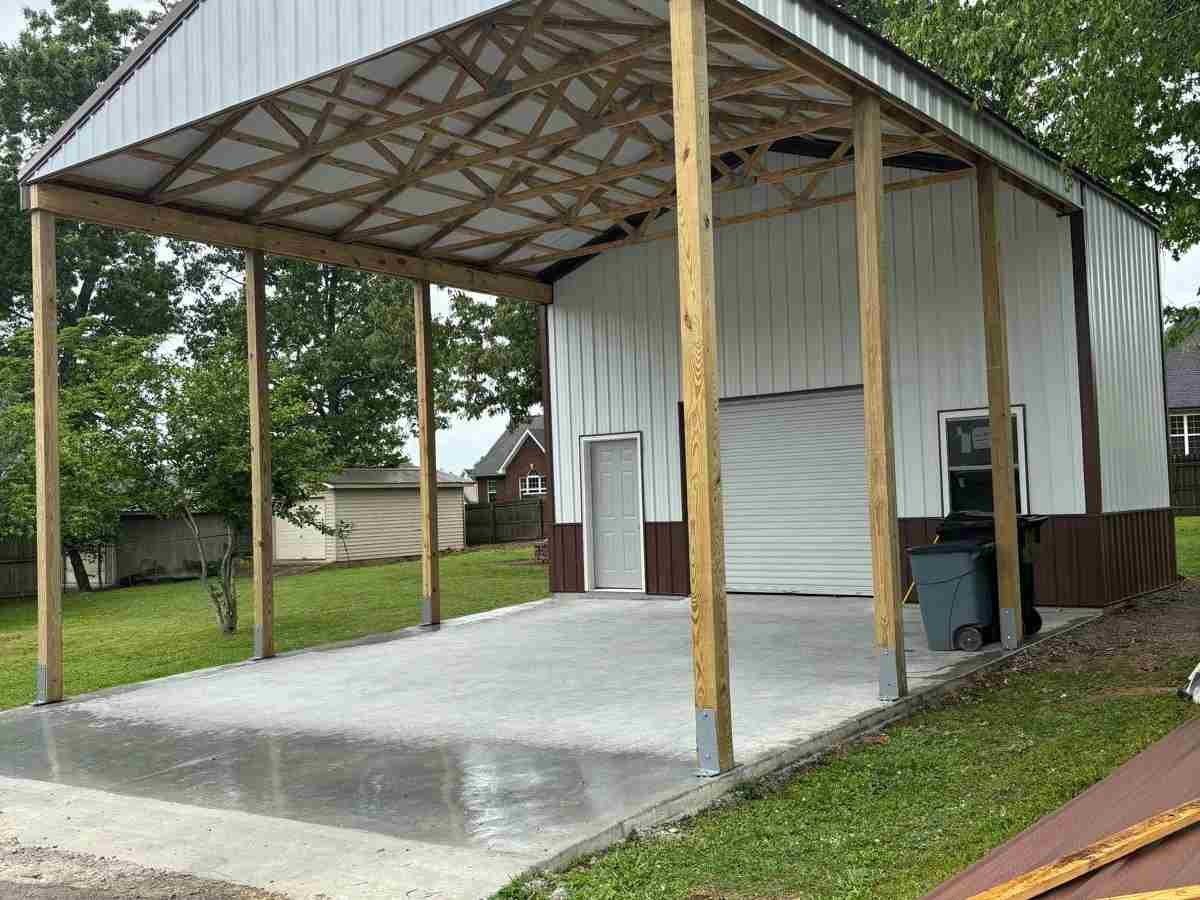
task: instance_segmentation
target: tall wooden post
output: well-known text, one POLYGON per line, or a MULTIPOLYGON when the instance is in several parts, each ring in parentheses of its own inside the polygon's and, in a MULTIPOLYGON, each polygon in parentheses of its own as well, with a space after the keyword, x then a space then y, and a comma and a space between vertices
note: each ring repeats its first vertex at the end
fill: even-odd
POLYGON ((857 253, 865 416, 866 457, 874 600, 876 649, 880 668, 880 699, 897 700, 908 693, 905 656, 895 475, 888 314, 883 239, 883 182, 880 104, 877 95, 862 93, 854 100, 854 153, 857 253))
POLYGON ((436 427, 433 390, 431 288, 430 282, 420 281, 415 283, 414 306, 418 408, 421 522, 422 534, 422 625, 431 626, 441 624, 440 593, 438 519, 438 493, 436 459, 436 427))
POLYGON ((706 0, 670 0, 670 21, 674 107, 682 373, 687 476, 693 656, 698 761, 701 774, 715 775, 733 768, 725 573, 723 505, 721 491, 716 353, 717 349, 706 19, 706 0))
POLYGON ((275 655, 273 630, 274 616, 273 593, 273 533, 270 417, 265 310, 265 277, 264 256, 261 251, 247 251, 245 255, 245 276, 248 352, 252 498, 251 521, 253 549, 254 607, 255 614, 254 659, 265 659, 275 655))
POLYGON ((991 437, 992 476, 1001 634, 1004 648, 1014 649, 1020 646, 1024 637, 1021 610, 1020 566, 1018 536, 1007 340, 1007 321, 1000 267, 1001 254, 997 212, 998 172, 992 163, 982 160, 977 166, 979 223, 988 402, 991 437))
POLYGON ((40 705, 63 700, 63 640, 62 601, 64 564, 62 550, 59 480, 58 379, 55 218, 52 214, 35 210, 32 214, 32 283, 33 295, 37 550, 36 572, 38 603, 38 653, 35 702, 40 705))

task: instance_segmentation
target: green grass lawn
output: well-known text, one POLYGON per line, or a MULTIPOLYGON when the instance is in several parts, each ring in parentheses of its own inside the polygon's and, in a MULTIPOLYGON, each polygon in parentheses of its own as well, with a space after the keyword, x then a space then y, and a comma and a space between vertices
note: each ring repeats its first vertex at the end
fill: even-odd
POLYGON ((634 839, 561 875, 515 881, 498 896, 507 900, 547 897, 562 884, 572 900, 700 900, 768 898, 808 900, 913 900, 1085 789, 1199 711, 1173 694, 1200 657, 1200 603, 1193 601, 1182 610, 1153 608, 1110 617, 1038 651, 1018 670, 1003 671, 975 682, 950 704, 887 730, 886 737, 852 745, 805 773, 745 787, 730 805, 704 813, 674 829, 634 839))
MULTIPOLYGON (((64 601, 65 687, 68 695, 246 659, 252 654, 253 614, 249 582, 239 585, 239 633, 228 637, 219 634, 211 605, 196 582, 98 592, 90 595, 67 594, 64 601)), ((397 629, 419 623, 421 578, 419 561, 379 566, 329 569, 277 579, 275 587, 276 649, 285 651, 397 629)), ((441 564, 442 614, 446 619, 543 598, 549 594, 546 568, 531 563, 532 549, 527 546, 447 555, 441 564)), ((0 601, 0 709, 33 702, 36 653, 36 606, 32 600, 0 601)))
POLYGON ((1179 572, 1186 577, 1193 578, 1200 578, 1200 516, 1177 516, 1175 521, 1177 544, 1177 559, 1179 572))

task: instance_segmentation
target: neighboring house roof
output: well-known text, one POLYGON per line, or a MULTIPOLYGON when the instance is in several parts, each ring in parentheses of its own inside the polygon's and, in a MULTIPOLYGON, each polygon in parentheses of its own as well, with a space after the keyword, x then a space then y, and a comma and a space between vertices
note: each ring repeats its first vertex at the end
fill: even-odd
POLYGON ((1187 346, 1170 349, 1165 355, 1167 406, 1172 409, 1183 408, 1200 408, 1200 344, 1192 343, 1187 346))
MULTIPOLYGON (((420 468, 415 466, 401 466, 397 467, 363 468, 348 468, 326 480, 327 486, 334 489, 374 487, 379 488, 411 488, 419 486, 420 468)), ((437 479, 440 486, 451 486, 468 484, 466 480, 438 470, 437 479)))
POLYGON ((526 440, 533 440, 541 450, 545 452, 545 436, 544 417, 540 415, 531 418, 529 422, 518 426, 505 432, 471 471, 475 478, 498 477, 504 475, 508 464, 513 460, 526 440))

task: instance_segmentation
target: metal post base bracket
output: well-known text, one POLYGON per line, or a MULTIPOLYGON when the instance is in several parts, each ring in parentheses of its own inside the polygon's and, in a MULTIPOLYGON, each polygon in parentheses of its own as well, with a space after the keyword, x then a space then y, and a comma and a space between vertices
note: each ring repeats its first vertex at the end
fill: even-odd
POLYGON ((1000 610, 1002 641, 1004 648, 1010 650, 1017 649, 1022 645, 1017 633, 1016 611, 1011 608, 1005 607, 1000 610))
POLYGON ((421 625, 424 627, 431 627, 440 625, 440 615, 435 618, 432 601, 428 597, 422 598, 421 619, 421 625))
POLYGON ((50 705, 54 703, 61 702, 61 698, 50 698, 50 682, 48 669, 43 663, 36 663, 36 690, 35 699, 33 705, 38 706, 50 705))
POLYGON ((881 701, 895 701, 901 698, 897 660, 896 652, 891 648, 879 648, 879 696, 881 701))
POLYGON ((701 777, 715 777, 722 774, 719 763, 716 718, 715 711, 710 709, 697 710, 696 717, 697 755, 698 768, 697 775, 701 777))
POLYGON ((274 656, 274 653, 268 654, 264 651, 265 645, 265 637, 261 625, 256 624, 254 627, 254 653, 252 658, 255 660, 263 660, 274 656))

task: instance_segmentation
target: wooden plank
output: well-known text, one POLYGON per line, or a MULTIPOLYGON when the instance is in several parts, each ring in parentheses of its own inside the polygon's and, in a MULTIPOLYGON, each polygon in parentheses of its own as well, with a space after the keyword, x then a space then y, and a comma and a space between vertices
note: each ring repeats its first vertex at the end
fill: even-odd
POLYGON ((363 271, 428 281, 468 290, 548 304, 553 300, 553 287, 524 276, 490 272, 467 266, 362 244, 342 243, 297 229, 252 225, 215 215, 168 208, 59 185, 41 184, 30 187, 28 207, 75 220, 164 236, 342 266, 363 271))
POLYGON ((1106 898, 1106 900, 1200 900, 1200 884, 1191 886, 1170 888, 1117 896, 1106 898))
POLYGON ((32 219, 32 285, 33 297, 36 487, 36 519, 37 537, 36 558, 38 647, 36 703, 44 704, 63 700, 63 634, 62 611, 63 570, 59 476, 56 244, 55 217, 47 212, 34 212, 32 219))
POLYGON ((266 659, 275 655, 273 628, 274 622, 273 583, 273 537, 270 408, 265 310, 266 295, 264 254, 260 251, 248 251, 245 255, 245 276, 251 457, 251 515, 254 609, 254 659, 266 659))
POLYGON ((1144 820, 1075 852, 996 887, 973 895, 969 900, 1031 900, 1128 855, 1144 847, 1200 822, 1200 799, 1196 799, 1144 820))
POLYGON ((1024 636, 1021 609, 1020 569, 1009 382, 1006 308, 1001 277, 1001 253, 997 209, 999 177, 996 166, 983 160, 977 167, 979 225, 989 418, 990 422, 993 496, 996 542, 996 555, 1002 639, 1005 649, 1019 648, 1024 636))
POLYGON ((906 670, 897 511, 886 274, 883 247, 883 175, 880 100, 872 93, 859 93, 854 104, 855 186, 857 257, 865 415, 866 455, 875 621, 875 643, 880 665, 880 698, 886 700, 897 700, 908 693, 906 670))
POLYGON ((733 768, 725 575, 723 510, 719 445, 716 311, 706 21, 706 0, 670 0, 671 49, 674 107, 680 321, 688 494, 688 515, 691 580, 692 638, 699 767, 702 774, 718 774, 733 768))
POLYGON ((441 623, 438 525, 438 496, 436 458, 436 413, 434 401, 432 347, 431 284, 425 280, 414 284, 414 315, 416 354, 422 555, 422 625, 433 626, 441 623))

